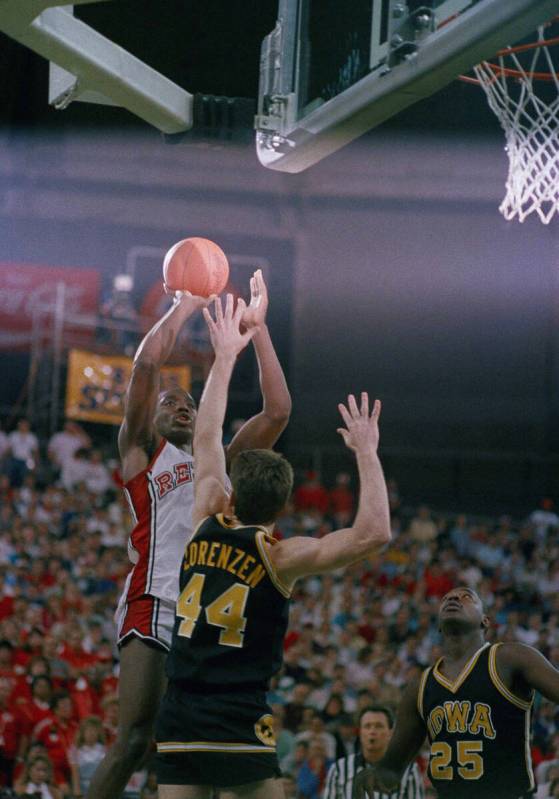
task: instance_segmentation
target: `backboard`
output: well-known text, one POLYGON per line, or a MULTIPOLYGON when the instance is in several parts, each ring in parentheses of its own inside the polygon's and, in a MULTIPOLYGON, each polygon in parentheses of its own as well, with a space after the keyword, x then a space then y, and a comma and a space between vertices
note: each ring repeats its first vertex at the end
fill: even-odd
POLYGON ((410 105, 432 94, 499 49, 515 42, 553 16, 557 9, 557 0, 394 0, 353 0, 350 6, 331 0, 280 0, 276 27, 264 41, 262 46, 256 145, 259 160, 265 166, 279 171, 300 172, 410 105))

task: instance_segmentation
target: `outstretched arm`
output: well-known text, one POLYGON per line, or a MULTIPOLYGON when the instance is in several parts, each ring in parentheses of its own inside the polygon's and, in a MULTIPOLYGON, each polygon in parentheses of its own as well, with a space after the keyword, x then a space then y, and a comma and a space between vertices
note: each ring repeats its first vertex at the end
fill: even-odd
POLYGON ((257 270, 251 279, 251 300, 243 315, 242 324, 247 330, 255 330, 253 341, 258 364, 260 384, 263 401, 263 410, 247 421, 234 437, 226 450, 227 464, 231 463, 236 454, 243 450, 257 448, 271 448, 277 440, 287 425, 291 410, 291 400, 284 374, 273 345, 266 322, 266 314, 268 306, 268 294, 261 270, 257 270))
POLYGON ((255 333, 251 330, 241 333, 239 329, 242 315, 246 307, 243 300, 238 301, 236 310, 233 312, 233 296, 228 293, 224 312, 219 298, 215 302, 215 322, 206 308, 204 314, 209 329, 212 343, 215 353, 215 360, 205 385, 197 416, 193 445, 196 466, 195 497, 193 516, 194 527, 202 519, 223 509, 227 498, 225 486, 226 471, 225 456, 222 444, 222 430, 226 409, 228 389, 232 373, 238 355, 255 333))
POLYGON ((385 481, 377 450, 379 436, 378 427, 381 405, 379 400, 375 401, 373 410, 370 414, 368 393, 362 392, 360 409, 353 395, 348 396, 348 408, 341 404, 338 406, 346 427, 337 431, 343 436, 346 446, 355 452, 360 482, 358 510, 352 527, 333 532, 321 539, 294 537, 281 542, 272 548, 271 555, 280 578, 289 585, 302 576, 327 572, 343 567, 376 553, 390 541, 391 535, 388 499, 385 481))
POLYGON ((197 310, 207 305, 209 300, 186 293, 178 293, 173 305, 145 336, 136 353, 129 385, 125 401, 125 411, 124 420, 119 432, 119 450, 122 458, 126 457, 132 448, 139 448, 149 453, 155 446, 155 435, 153 427, 153 420, 159 389, 160 370, 170 356, 180 330, 188 318, 197 310))
POLYGON ((381 760, 373 767, 367 767, 356 775, 352 793, 352 799, 364 799, 367 795, 372 797, 374 791, 378 791, 390 793, 399 787, 405 769, 414 758, 422 745, 426 734, 425 724, 418 710, 417 700, 420 680, 416 678, 405 689, 398 707, 394 731, 385 754, 381 760))

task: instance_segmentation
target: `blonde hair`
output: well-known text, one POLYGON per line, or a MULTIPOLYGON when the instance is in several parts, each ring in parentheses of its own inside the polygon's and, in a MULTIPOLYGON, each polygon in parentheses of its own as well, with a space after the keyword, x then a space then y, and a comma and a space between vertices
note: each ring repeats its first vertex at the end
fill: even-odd
POLYGON ((97 743, 101 743, 104 744, 106 739, 105 732, 103 728, 101 719, 96 716, 90 716, 83 719, 80 724, 76 737, 76 746, 79 747, 85 744, 85 729, 90 726, 96 728, 97 732, 97 743))

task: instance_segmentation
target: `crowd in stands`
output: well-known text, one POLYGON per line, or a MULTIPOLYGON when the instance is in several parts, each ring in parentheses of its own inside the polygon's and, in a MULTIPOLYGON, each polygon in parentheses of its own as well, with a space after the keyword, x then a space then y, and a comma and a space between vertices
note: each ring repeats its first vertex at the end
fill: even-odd
MULTIPOLYGON (((117 464, 107 461, 85 432, 72 421, 43 445, 24 419, 11 434, 0 433, 0 784, 20 794, 52 799, 82 796, 107 746, 114 740, 118 715, 118 664, 113 613, 129 567, 125 542, 132 523, 118 481, 117 464)), ((358 564, 342 573, 302 580, 296 586, 285 644, 285 664, 269 691, 287 799, 321 799, 329 768, 335 759, 356 751, 356 720, 363 707, 384 705, 395 709, 403 686, 416 674, 439 657, 437 612, 439 599, 453 586, 466 584, 480 593, 492 622, 489 640, 520 641, 536 647, 556 665, 559 661, 559 519, 549 499, 524 519, 454 516, 404 505, 394 481, 388 482, 394 540, 379 559, 358 564)), ((291 505, 278 522, 277 536, 322 536, 351 522, 355 507, 355 487, 349 474, 338 474, 332 487, 323 485, 318 474, 310 472, 298 483, 291 505)), ((559 712, 538 696, 534 714, 532 750, 539 785, 537 798, 559 797, 559 712)), ((158 790, 148 762, 126 788, 129 799, 155 799, 158 790)))

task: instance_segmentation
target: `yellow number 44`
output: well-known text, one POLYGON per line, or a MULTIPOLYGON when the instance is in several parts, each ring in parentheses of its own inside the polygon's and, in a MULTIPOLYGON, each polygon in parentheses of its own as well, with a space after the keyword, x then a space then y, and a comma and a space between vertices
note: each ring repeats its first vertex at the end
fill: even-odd
MULTIPOLYGON (((242 647, 244 631, 246 626, 247 620, 244 615, 250 587, 239 583, 235 583, 227 589, 205 608, 206 622, 221 629, 219 643, 227 646, 242 647)), ((184 637, 191 638, 196 624, 203 609, 202 602, 202 593, 206 576, 200 573, 194 573, 180 595, 177 604, 177 615, 183 619, 179 626, 178 635, 184 637)))

